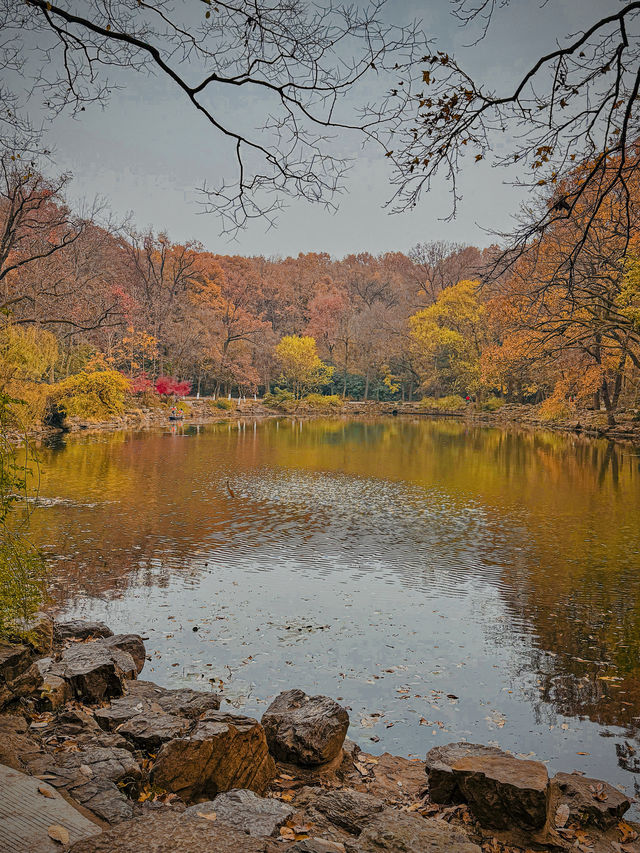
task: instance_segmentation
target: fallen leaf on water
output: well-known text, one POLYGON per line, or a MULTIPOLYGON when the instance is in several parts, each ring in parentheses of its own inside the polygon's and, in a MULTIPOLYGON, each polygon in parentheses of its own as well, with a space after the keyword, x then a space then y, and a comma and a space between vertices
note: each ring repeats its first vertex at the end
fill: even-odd
POLYGON ((67 845, 70 840, 69 832, 63 826, 56 824, 48 826, 48 833, 49 837, 63 845, 67 845))
POLYGON ((201 812, 197 812, 197 815, 207 820, 211 821, 215 821, 217 818, 217 814, 214 812, 205 813, 201 812))
POLYGON ((582 756, 588 756, 591 754, 588 752, 578 752, 575 754, 582 756))
POLYGON ((570 814, 570 810, 568 804, 562 804, 557 807, 555 818, 555 823, 557 827, 564 827, 569 819, 570 814))
POLYGON ((47 798, 55 798, 55 794, 50 790, 44 786, 38 786, 38 792, 42 795, 47 798))

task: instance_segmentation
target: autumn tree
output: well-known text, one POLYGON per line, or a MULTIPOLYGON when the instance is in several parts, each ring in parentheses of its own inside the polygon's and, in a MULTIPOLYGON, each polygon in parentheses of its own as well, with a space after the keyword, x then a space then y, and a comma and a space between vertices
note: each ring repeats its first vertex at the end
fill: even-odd
POLYGON ((283 337, 276 346, 276 354, 281 370, 282 379, 290 385, 297 400, 307 391, 319 388, 329 383, 334 369, 326 364, 318 356, 315 339, 309 336, 297 336, 293 335, 283 337))
MULTIPOLYGON (((559 37, 553 24, 554 7, 548 3, 538 13, 549 18, 550 49, 532 62, 522 75, 505 78, 496 88, 468 69, 465 58, 443 47, 429 50, 417 65, 423 84, 413 89, 397 86, 392 93, 397 109, 413 113, 414 123, 406 125, 400 123, 387 152, 396 165, 396 208, 413 207, 439 174, 451 185, 454 215, 461 196, 459 181, 464 161, 486 161, 498 169, 518 166, 520 185, 535 192, 526 214, 508 240, 509 252, 500 256, 497 269, 503 270, 518 253, 556 224, 569 223, 588 200, 592 216, 580 218, 582 229, 573 229, 571 243, 564 248, 570 276, 595 218, 611 198, 626 193, 637 169, 637 159, 629 155, 640 133, 638 99, 640 91, 640 5, 635 1, 597 8, 591 23, 583 29, 567 26, 570 35, 559 37), (538 188, 548 186, 558 189, 551 205, 537 193, 538 188), (567 179, 577 163, 588 163, 580 182, 567 179)), ((468 32, 467 45, 474 45, 486 37, 496 17, 508 15, 512 4, 485 0, 452 0, 452 13, 468 32)), ((631 219, 625 225, 630 234, 631 219)))
POLYGON ((433 305, 417 313, 410 319, 411 335, 415 354, 419 361, 419 369, 424 390, 439 395, 449 393, 479 394, 483 392, 480 367, 480 358, 488 342, 488 327, 486 317, 486 309, 479 298, 477 281, 462 281, 443 291, 433 305))

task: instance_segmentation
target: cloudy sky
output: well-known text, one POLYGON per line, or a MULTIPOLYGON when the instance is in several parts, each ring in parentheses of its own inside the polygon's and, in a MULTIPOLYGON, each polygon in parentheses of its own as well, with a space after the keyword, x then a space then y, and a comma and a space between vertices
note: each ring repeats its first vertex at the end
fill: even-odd
MULTIPOLYGON (((419 241, 443 239, 486 245, 492 241, 486 230, 508 227, 509 217, 516 212, 522 196, 505 182, 505 176, 482 164, 470 164, 459 177, 464 196, 458 217, 452 222, 443 221, 451 207, 446 185, 436 186, 412 212, 393 216, 383 207, 390 196, 388 164, 377 152, 361 153, 356 139, 347 135, 339 141, 342 149, 356 160, 337 214, 296 201, 279 218, 278 228, 269 230, 255 221, 233 241, 219 236, 220 224, 214 215, 200 213, 196 189, 205 180, 214 185, 228 162, 228 149, 207 123, 201 120, 176 87, 162 80, 132 74, 123 78, 124 87, 114 93, 107 109, 88 109, 79 120, 59 118, 51 133, 58 168, 74 173, 73 193, 76 198, 107 197, 117 217, 131 212, 139 227, 166 230, 173 240, 199 239, 211 251, 226 253, 284 255, 323 250, 337 256, 360 251, 406 250, 419 241)), ((602 0, 513 0, 507 8, 499 9, 489 36, 472 49, 464 47, 470 37, 450 14, 450 0, 389 0, 389 12, 398 24, 419 16, 436 47, 454 53, 498 90, 509 90, 513 81, 541 54, 553 49, 557 40, 581 29, 618 0, 602 0)))

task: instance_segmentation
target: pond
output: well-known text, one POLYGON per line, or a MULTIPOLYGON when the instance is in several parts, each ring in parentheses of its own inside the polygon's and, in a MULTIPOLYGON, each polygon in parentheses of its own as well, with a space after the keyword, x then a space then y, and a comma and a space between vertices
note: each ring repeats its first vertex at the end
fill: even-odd
POLYGON ((432 746, 458 740, 487 743, 547 761, 549 769, 577 770, 605 779, 633 794, 640 779, 639 725, 640 721, 640 450, 562 434, 474 427, 453 421, 392 418, 373 422, 273 420, 63 437, 40 451, 40 499, 31 524, 34 536, 51 558, 53 600, 60 613, 104 620, 115 630, 142 633, 151 657, 142 676, 161 684, 219 690, 232 706, 258 718, 277 692, 293 687, 338 698, 351 712, 350 736, 369 752, 421 757, 432 746))

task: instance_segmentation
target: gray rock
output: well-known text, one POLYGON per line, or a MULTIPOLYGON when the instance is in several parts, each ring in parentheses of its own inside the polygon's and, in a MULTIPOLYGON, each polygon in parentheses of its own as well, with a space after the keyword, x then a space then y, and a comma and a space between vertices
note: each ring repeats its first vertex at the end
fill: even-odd
POLYGON ((136 668, 136 674, 139 674, 143 669, 146 659, 146 650, 143 640, 139 635, 133 634, 117 634, 103 639, 98 642, 107 648, 115 648, 128 653, 134 661, 136 668))
POLYGON ((123 682, 126 678, 135 677, 136 671, 135 663, 129 654, 118 649, 108 649, 96 643, 83 643, 74 645, 64 650, 60 660, 52 669, 53 674, 63 678, 70 684, 77 699, 98 702, 106 699, 123 695, 123 682))
POLYGON ((264 713, 262 720, 271 753, 279 760, 305 766, 315 766, 327 763, 340 753, 349 724, 349 717, 346 709, 328 697, 322 696, 309 697, 302 690, 290 690, 282 693, 275 699, 264 713))
POLYGON ((481 853, 481 848, 474 843, 461 831, 440 820, 428 819, 405 814, 388 808, 371 819, 370 823, 355 842, 345 841, 346 853, 419 853, 481 853))
POLYGON ((114 634, 109 627, 104 623, 100 621, 88 621, 75 619, 67 621, 57 622, 54 625, 53 636, 55 642, 60 643, 67 640, 86 640, 90 638, 110 637, 114 634))
POLYGON ((32 656, 31 649, 25 645, 0 644, 0 683, 6 683, 13 680, 28 669, 32 661, 32 656))
POLYGON ((299 841, 286 849, 291 853, 345 853, 345 849, 344 844, 314 837, 299 841))
POLYGON ((540 762, 523 760, 504 754, 496 756, 471 756, 458 760, 452 768, 457 780, 457 785, 470 809, 482 825, 490 828, 505 829, 516 826, 525 829, 538 829, 545 825, 549 798, 548 768, 540 762))
POLYGON ((255 839, 215 822, 203 820, 195 821, 174 813, 156 812, 141 818, 137 818, 92 838, 77 842, 70 848, 69 853, 142 853, 222 853, 270 853, 279 849, 274 842, 255 839))
POLYGON ((579 775, 559 772, 551 781, 551 786, 559 795, 558 804, 563 803, 569 807, 570 820, 575 819, 581 824, 590 824, 605 830, 615 826, 631 806, 629 799, 617 789, 604 782, 579 775))
POLYGON ((253 837, 266 837, 279 835, 279 830, 294 813, 294 809, 283 802, 273 799, 259 797, 251 790, 235 789, 219 795, 213 800, 189 807, 184 814, 189 817, 205 820, 208 814, 214 813, 218 822, 224 824, 253 837))
POLYGON ((140 748, 148 751, 158 749, 163 743, 186 734, 191 725, 191 721, 162 711, 146 711, 131 718, 118 726, 117 732, 134 743, 140 748))
POLYGON ((119 698, 113 699, 109 706, 96 709, 95 718, 104 729, 113 729, 141 713, 152 712, 162 712, 195 720, 207 711, 218 710, 220 705, 220 697, 214 693, 187 689, 169 690, 147 681, 131 681, 126 684, 126 694, 119 698))
POLYGON ((373 816, 383 810, 385 806, 383 801, 371 795, 347 788, 325 792, 311 802, 313 807, 322 813, 331 823, 357 835, 366 827, 373 816))
POLYGON ((73 752, 40 755, 29 763, 28 768, 32 775, 45 775, 49 784, 58 789, 63 789, 78 803, 109 823, 116 823, 133 818, 133 807, 120 788, 131 787, 135 789, 142 777, 142 771, 130 752, 121 749, 90 747, 73 752))
POLYGON ((247 788, 262 795, 275 775, 275 764, 269 753, 264 731, 261 725, 254 719, 212 710, 200 720, 188 737, 174 739, 164 744, 159 751, 151 773, 152 782, 165 790, 178 794, 187 802, 214 798, 218 794, 236 788, 247 788))
POLYGON ((435 803, 442 804, 451 804, 465 802, 457 784, 457 780, 452 768, 457 761, 471 756, 504 755, 503 751, 498 748, 463 742, 459 742, 433 748, 426 754, 426 771, 428 778, 430 799, 435 803))

